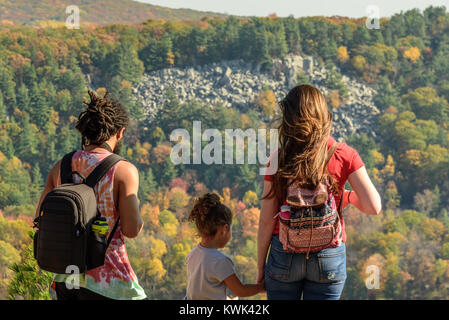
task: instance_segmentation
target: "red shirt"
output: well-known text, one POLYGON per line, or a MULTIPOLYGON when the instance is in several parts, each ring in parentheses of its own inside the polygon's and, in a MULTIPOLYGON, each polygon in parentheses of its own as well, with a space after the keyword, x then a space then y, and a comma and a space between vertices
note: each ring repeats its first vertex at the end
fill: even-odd
MULTIPOLYGON (((331 175, 337 183, 340 191, 340 195, 336 197, 337 206, 340 203, 341 197, 341 190, 343 190, 348 177, 350 174, 364 166, 364 163, 356 150, 349 146, 343 142, 339 146, 330 160, 328 164, 328 170, 331 175)), ((341 214, 342 232, 342 238, 343 242, 346 242, 346 238, 345 225, 344 220, 341 214)), ((331 135, 328 140, 328 151, 336 141, 331 135)), ((279 234, 279 220, 278 220, 275 227, 273 234, 279 234)), ((270 175, 266 175, 264 178, 265 181, 272 181, 274 176, 270 175)))

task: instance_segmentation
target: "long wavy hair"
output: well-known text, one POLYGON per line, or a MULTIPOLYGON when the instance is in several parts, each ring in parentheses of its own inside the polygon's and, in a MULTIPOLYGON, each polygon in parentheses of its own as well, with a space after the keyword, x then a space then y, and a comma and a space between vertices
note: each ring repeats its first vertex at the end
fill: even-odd
POLYGON ((338 194, 338 186, 327 170, 326 162, 328 141, 332 125, 332 115, 327 106, 325 98, 316 87, 309 85, 301 85, 292 89, 279 104, 282 112, 281 122, 279 126, 279 139, 280 147, 278 157, 278 170, 274 176, 271 190, 263 199, 276 197, 280 204, 284 202, 289 185, 294 183, 303 188, 315 189, 324 178, 329 177, 330 189, 334 195, 338 194))

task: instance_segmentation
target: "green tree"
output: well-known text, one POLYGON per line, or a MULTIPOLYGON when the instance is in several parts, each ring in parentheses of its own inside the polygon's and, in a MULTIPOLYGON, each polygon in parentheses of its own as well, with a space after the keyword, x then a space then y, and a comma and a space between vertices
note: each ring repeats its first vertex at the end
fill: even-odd
POLYGON ((6 120, 7 113, 6 112, 6 107, 4 103, 3 96, 3 95, 0 89, 0 124, 4 123, 6 120))
MULTIPOLYGON (((18 263, 14 263, 11 267, 11 269, 14 273, 8 288, 8 299, 13 300, 21 299, 28 300, 50 300, 49 287, 52 280, 52 274, 41 270, 37 264, 33 254, 33 246, 32 242, 24 249, 22 261, 18 263)), ((30 233, 30 237, 32 238, 32 233, 30 233)))
POLYGON ((111 80, 116 76, 121 80, 125 80, 133 84, 139 81, 143 72, 144 68, 142 61, 139 60, 137 52, 134 44, 127 41, 121 41, 118 45, 116 49, 109 54, 107 65, 107 69, 110 75, 111 80))
POLYGON ((10 113, 13 109, 15 107, 16 101, 15 87, 16 85, 13 79, 13 73, 10 68, 6 67, 2 61, 0 61, 0 90, 3 95, 3 101, 7 108, 7 111, 10 113))

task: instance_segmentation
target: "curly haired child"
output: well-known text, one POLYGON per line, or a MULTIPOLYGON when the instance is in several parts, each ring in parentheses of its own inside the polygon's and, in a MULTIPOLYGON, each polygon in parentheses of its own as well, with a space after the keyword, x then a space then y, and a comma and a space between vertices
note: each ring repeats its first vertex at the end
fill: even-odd
POLYGON ((194 222, 201 237, 201 241, 188 255, 186 259, 187 267, 187 274, 188 278, 186 299, 191 300, 226 300, 228 293, 228 289, 235 295, 239 297, 249 297, 265 291, 263 283, 259 284, 242 284, 236 274, 232 260, 227 256, 218 250, 225 247, 231 238, 232 214, 229 208, 221 203, 219 196, 213 193, 207 193, 195 201, 194 206, 190 213, 189 220, 194 222))

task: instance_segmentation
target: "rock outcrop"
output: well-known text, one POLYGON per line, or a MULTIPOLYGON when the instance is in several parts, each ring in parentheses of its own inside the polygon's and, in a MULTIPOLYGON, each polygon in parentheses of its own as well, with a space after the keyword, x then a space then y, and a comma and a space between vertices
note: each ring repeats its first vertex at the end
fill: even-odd
MULTIPOLYGON (((171 88, 182 103, 195 99, 212 104, 221 103, 228 107, 233 106, 244 112, 253 106, 256 99, 262 90, 269 89, 273 91, 277 99, 281 100, 291 88, 297 84, 296 77, 299 71, 308 76, 312 84, 319 88, 326 97, 329 91, 324 84, 329 71, 317 64, 312 57, 289 56, 275 61, 271 72, 262 72, 260 65, 253 64, 240 61, 227 61, 200 66, 190 67, 181 69, 177 68, 165 69, 145 74, 139 84, 133 89, 133 93, 143 104, 147 116, 151 119, 157 110, 163 106, 166 98, 166 89, 171 88)), ((334 122, 332 135, 338 139, 345 139, 350 135, 361 133, 366 133, 372 137, 376 137, 375 132, 376 117, 380 113, 372 101, 376 91, 368 86, 348 77, 343 75, 342 80, 348 91, 347 97, 339 107, 332 109, 334 122)))

